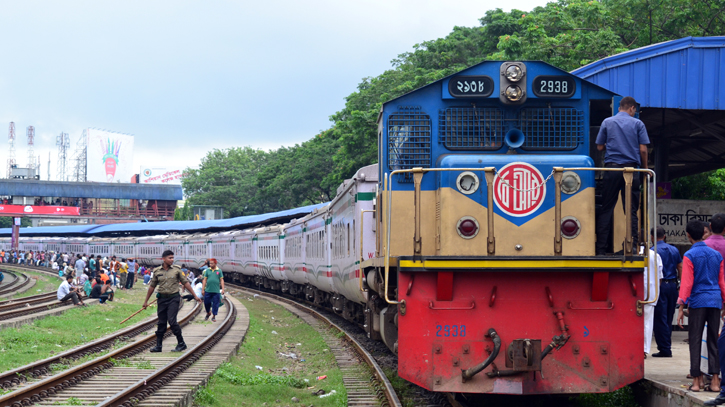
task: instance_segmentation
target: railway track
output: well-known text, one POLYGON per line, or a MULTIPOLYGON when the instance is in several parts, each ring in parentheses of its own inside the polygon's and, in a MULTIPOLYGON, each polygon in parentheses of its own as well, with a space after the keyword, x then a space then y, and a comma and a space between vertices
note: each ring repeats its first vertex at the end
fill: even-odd
MULTIPOLYGON (((144 405, 144 401, 181 374, 222 339, 236 319, 237 309, 228 299, 225 304, 226 315, 221 323, 213 324, 215 330, 203 336, 185 331, 185 338, 190 348, 181 354, 157 354, 141 353, 155 345, 155 335, 150 335, 143 337, 138 335, 154 325, 154 320, 133 327, 119 334, 126 336, 139 336, 140 339, 92 360, 51 376, 41 377, 48 373, 52 364, 64 357, 78 357, 110 348, 116 337, 99 340, 62 355, 19 368, 0 376, 0 380, 11 381, 10 385, 17 384, 27 372, 43 379, 28 383, 12 392, 0 397, 0 406, 18 407, 35 404, 46 405, 59 405, 73 399, 72 404, 111 406, 131 406, 144 405)), ((186 326, 199 312, 202 306, 198 304, 178 322, 186 326)))
POLYGON ((8 271, 2 270, 3 274, 5 274, 5 279, 0 287, 0 296, 6 296, 14 293, 30 284, 32 280, 28 276, 23 273, 12 271, 8 271), (12 276, 14 278, 8 281, 8 276, 12 276))
POLYGON ((316 310, 284 297, 226 282, 227 285, 241 291, 252 295, 256 294, 273 302, 280 303, 292 312, 297 314, 316 329, 323 337, 328 344, 337 361, 343 376, 343 381, 348 393, 348 406, 378 406, 403 407, 392 385, 379 365, 370 353, 352 336, 337 324, 316 310), (335 344, 339 335, 330 334, 326 327, 330 327, 342 334, 342 338, 349 347, 343 347, 335 344), (360 362, 364 363, 369 369, 366 374, 359 369, 360 362), (321 321, 324 326, 318 326, 317 321, 321 321))

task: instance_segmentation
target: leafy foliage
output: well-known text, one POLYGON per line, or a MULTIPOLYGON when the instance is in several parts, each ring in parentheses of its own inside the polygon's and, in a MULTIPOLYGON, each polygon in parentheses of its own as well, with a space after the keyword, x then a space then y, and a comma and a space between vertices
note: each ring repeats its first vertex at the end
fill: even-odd
POLYGON ((725 200, 725 169, 720 169, 715 171, 711 171, 703 173, 676 179, 672 182, 672 199, 679 199, 710 200, 725 200))
POLYGON ((377 119, 382 103, 485 60, 542 60, 565 70, 571 70, 610 55, 655 43, 690 36, 720 35, 725 33, 725 0, 709 0, 694 2, 687 0, 558 0, 528 12, 519 10, 507 12, 497 9, 486 12, 477 27, 455 27, 448 36, 414 45, 411 51, 402 53, 391 62, 392 67, 378 76, 363 78, 355 91, 347 97, 344 108, 330 116, 332 127, 303 144, 268 152, 254 150, 250 147, 211 151, 202 162, 201 168, 184 179, 183 186, 191 204, 221 204, 231 216, 260 213, 333 199, 336 186, 360 168, 377 162, 377 119))
MULTIPOLYGON (((13 217, 3 216, 5 217, 0 217, 0 228, 11 228, 13 224, 13 217)), ((32 221, 29 219, 31 218, 23 217, 21 219, 21 227, 28 227, 32 226, 32 221)))

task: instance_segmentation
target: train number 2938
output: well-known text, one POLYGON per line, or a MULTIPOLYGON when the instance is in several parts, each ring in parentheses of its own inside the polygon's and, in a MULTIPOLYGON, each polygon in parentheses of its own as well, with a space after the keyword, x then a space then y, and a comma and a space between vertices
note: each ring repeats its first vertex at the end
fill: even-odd
POLYGON ((466 325, 436 325, 436 337, 466 337, 466 325))

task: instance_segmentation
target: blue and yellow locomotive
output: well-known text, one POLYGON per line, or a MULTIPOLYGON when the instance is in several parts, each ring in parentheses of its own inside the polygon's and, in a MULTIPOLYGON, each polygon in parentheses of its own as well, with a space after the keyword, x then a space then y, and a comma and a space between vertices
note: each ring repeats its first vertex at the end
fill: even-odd
MULTIPOLYGON (((370 326, 380 325, 382 333, 397 330, 397 336, 382 334, 382 339, 399 353, 399 376, 431 390, 449 392, 522 394, 608 392, 643 378, 642 272, 645 263, 629 233, 617 233, 612 246, 624 248, 621 255, 595 256, 596 171, 592 128, 616 111, 620 96, 540 61, 500 62, 487 61, 385 103, 379 117, 379 188, 376 205, 378 258, 363 262, 369 288, 379 294, 367 306, 379 310, 380 319, 367 321, 370 326)), ((654 215, 646 205, 642 217, 644 223, 654 215)), ((622 170, 625 179, 639 170, 622 170)))

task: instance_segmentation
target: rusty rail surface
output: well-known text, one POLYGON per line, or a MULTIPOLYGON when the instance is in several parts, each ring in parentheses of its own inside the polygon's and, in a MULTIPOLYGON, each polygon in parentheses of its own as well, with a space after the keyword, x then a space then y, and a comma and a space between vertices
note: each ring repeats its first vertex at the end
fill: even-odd
MULTIPOLYGON (((51 373, 51 365, 56 364, 61 364, 65 361, 70 360, 76 360, 83 357, 109 349, 118 341, 124 341, 134 337, 156 326, 158 322, 158 318, 154 316, 151 320, 134 325, 91 342, 79 348, 70 350, 39 361, 34 362, 6 372, 0 373, 0 387, 7 390, 28 380, 28 378, 37 378, 51 373)), ((165 337, 171 336, 171 332, 167 330, 165 337)))
MULTIPOLYGON (((185 352, 180 355, 180 357, 135 383, 101 403, 97 406, 110 406, 133 407, 152 395, 161 388, 192 365, 208 351, 214 347, 224 336, 232 326, 236 320, 237 311, 235 306, 227 299, 225 299, 225 305, 231 310, 227 314, 223 322, 211 333, 200 342, 185 352)), ((198 303, 196 307, 201 307, 198 303)))
MULTIPOLYGON (((109 359, 126 359, 142 352, 154 346, 156 341, 155 335, 150 335, 136 342, 112 351, 105 355, 77 366, 72 367, 63 372, 26 386, 10 393, 0 396, 0 407, 20 407, 32 405, 67 388, 77 384, 115 366, 109 359)), ((185 325, 200 312, 202 306, 196 302, 194 309, 179 322, 181 326, 185 325)), ((91 353, 97 345, 95 341, 74 351, 78 352, 85 351, 91 353)), ((28 365, 15 370, 28 369, 32 365, 28 365)), ((171 335, 171 331, 167 328, 166 335, 171 335)), ((36 363, 49 361, 47 359, 36 363)), ((16 370, 13 375, 18 376, 16 370)), ((103 405, 118 405, 116 404, 107 404, 103 405)), ((192 351, 198 348, 194 347, 192 351)))
POLYGON ((12 293, 17 290, 24 287, 30 283, 31 279, 26 275, 22 273, 7 271, 3 271, 16 277, 6 288, 0 289, 0 295, 5 295, 9 293, 12 293))
POLYGON ((382 404, 394 407, 403 407, 392 385, 381 368, 370 353, 354 338, 348 334, 345 330, 314 309, 284 297, 266 292, 227 282, 226 285, 231 286, 238 290, 269 297, 281 302, 294 306, 306 312, 311 314, 316 318, 324 322, 344 335, 342 339, 346 340, 371 369, 374 377, 382 387, 387 404, 382 404))

